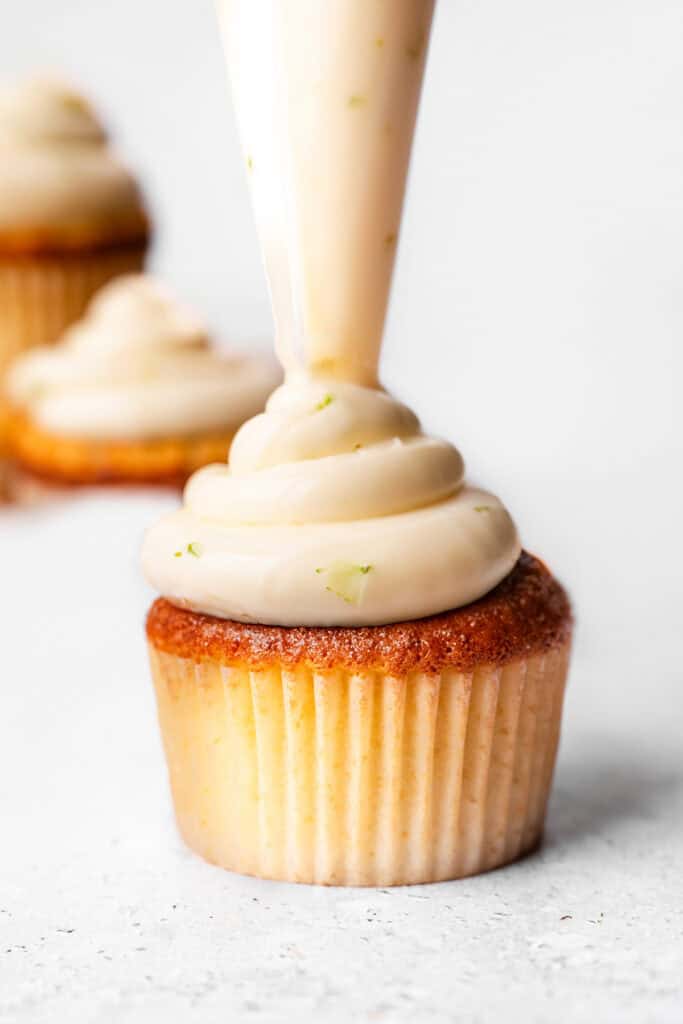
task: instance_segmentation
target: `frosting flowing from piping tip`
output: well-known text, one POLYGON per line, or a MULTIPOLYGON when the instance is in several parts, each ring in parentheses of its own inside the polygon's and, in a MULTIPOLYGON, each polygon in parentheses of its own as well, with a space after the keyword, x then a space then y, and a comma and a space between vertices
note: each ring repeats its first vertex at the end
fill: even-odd
POLYGON ((285 371, 285 384, 270 398, 265 414, 244 425, 234 440, 229 465, 206 467, 188 481, 182 508, 148 530, 142 551, 147 580, 175 604, 225 618, 284 626, 362 626, 418 618, 466 604, 492 589, 512 568, 521 550, 514 524, 498 498, 465 485, 462 457, 451 444, 424 436, 416 415, 377 386, 379 353, 400 226, 403 199, 434 5, 431 0, 280 0, 218 0, 250 189, 269 282, 276 327, 276 347, 285 371))

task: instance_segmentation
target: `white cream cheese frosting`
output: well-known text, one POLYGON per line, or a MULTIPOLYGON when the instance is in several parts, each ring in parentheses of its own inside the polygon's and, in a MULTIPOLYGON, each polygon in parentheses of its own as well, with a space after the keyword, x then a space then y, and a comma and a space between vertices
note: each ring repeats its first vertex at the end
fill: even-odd
POLYGON ((343 382, 296 379, 275 391, 265 413, 245 424, 235 437, 229 465, 212 465, 197 472, 186 485, 183 509, 167 516, 146 534, 142 562, 148 579, 162 594, 183 607, 241 621, 293 626, 372 625, 420 617, 471 602, 494 586, 512 569, 520 550, 514 524, 496 497, 463 484, 463 462, 458 452, 450 444, 423 436, 412 412, 381 391, 343 382))
POLYGON ((422 617, 469 603, 493 588, 513 567, 521 550, 515 526, 497 497, 465 484, 463 460, 452 444, 425 436, 414 413, 378 387, 378 360, 434 0, 258 0, 219 0, 245 156, 275 314, 277 350, 285 370, 285 383, 270 398, 265 413, 246 423, 234 439, 229 464, 205 467, 187 482, 183 507, 149 529, 143 547, 143 567, 148 580, 166 597, 182 607, 239 621, 288 626, 343 626, 376 625, 422 617))
POLYGON ((279 377, 274 362, 270 357, 223 352, 212 346, 203 323, 176 301, 159 283, 142 274, 117 278, 97 294, 83 319, 69 329, 57 345, 34 349, 18 359, 9 371, 6 387, 11 404, 25 410, 34 422, 53 434, 97 440, 140 440, 189 436, 212 432, 231 432, 260 410, 279 377))
POLYGON ((106 132, 93 108, 83 96, 64 84, 46 79, 33 79, 26 82, 0 88, 0 236, 25 231, 50 241, 50 233, 96 234, 106 227, 120 235, 143 230, 145 220, 141 197, 136 182, 108 145, 106 132))

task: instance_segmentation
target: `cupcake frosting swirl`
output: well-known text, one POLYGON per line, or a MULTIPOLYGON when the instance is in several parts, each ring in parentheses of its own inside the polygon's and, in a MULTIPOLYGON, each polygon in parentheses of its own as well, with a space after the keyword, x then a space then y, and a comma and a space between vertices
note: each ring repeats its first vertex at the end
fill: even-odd
POLYGON ((212 346, 205 326, 194 314, 175 301, 159 283, 144 275, 132 275, 116 279, 97 294, 83 319, 67 331, 58 346, 35 349, 16 361, 10 372, 6 388, 12 405, 24 409, 37 424, 59 435, 109 440, 146 439, 182 436, 236 429, 245 419, 259 411, 278 376, 270 358, 220 352, 212 346))
POLYGON ((68 86, 48 79, 35 79, 22 84, 0 90, 0 144, 10 147, 50 145, 63 146, 73 144, 102 144, 106 142, 106 132, 95 111, 86 98, 68 86))
POLYGON ((513 522, 497 498, 463 483, 463 459, 451 444, 424 436, 414 413, 382 391, 344 382, 301 378, 290 380, 272 395, 265 413, 244 425, 235 437, 229 466, 208 466, 194 475, 186 487, 183 509, 166 517, 148 532, 142 556, 147 577, 164 595, 184 607, 242 621, 284 625, 372 625, 421 617, 468 603, 494 587, 512 568, 521 550, 513 522))
POLYGON ((139 190, 133 178, 109 147, 104 127, 87 99, 66 85, 47 79, 37 79, 0 89, 0 240, 30 247, 124 241, 141 239, 147 231, 147 223, 139 190))

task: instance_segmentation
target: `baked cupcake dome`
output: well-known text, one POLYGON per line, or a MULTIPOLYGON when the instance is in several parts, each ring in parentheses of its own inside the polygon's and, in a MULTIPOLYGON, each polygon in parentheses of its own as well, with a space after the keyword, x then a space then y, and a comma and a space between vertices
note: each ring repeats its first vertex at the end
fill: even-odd
POLYGON ((259 410, 278 376, 270 358, 220 351, 212 345, 203 322, 177 302, 157 281, 142 275, 130 275, 109 283, 93 300, 83 319, 67 330, 58 345, 31 350, 14 362, 6 382, 9 407, 8 451, 23 470, 55 482, 70 484, 122 483, 157 483, 180 484, 199 466, 227 455, 233 434, 242 421, 259 410))
POLYGON ((90 298, 106 282, 120 274, 142 269, 150 232, 144 201, 134 178, 108 145, 105 129, 87 100, 69 87, 54 81, 38 79, 0 90, 0 374, 16 353, 32 345, 52 342, 82 314, 90 298))
POLYGON ((504 864, 534 847, 540 840, 554 764, 572 625, 566 594, 540 563, 522 554, 513 521, 497 497, 466 485, 462 461, 452 446, 423 436, 415 416, 385 393, 344 383, 288 381, 271 396, 263 415, 245 424, 234 441, 229 466, 205 466, 185 488, 183 508, 169 513, 148 531, 142 551, 147 580, 167 598, 153 605, 146 630, 178 826, 189 845, 210 861, 233 870, 284 880, 341 885, 395 885, 455 878, 504 864))

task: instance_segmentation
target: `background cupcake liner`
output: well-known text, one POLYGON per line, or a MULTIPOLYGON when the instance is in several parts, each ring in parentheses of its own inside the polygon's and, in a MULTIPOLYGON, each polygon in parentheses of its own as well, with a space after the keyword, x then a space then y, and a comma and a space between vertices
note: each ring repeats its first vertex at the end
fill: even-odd
POLYGON ((38 256, 0 257, 0 378, 12 359, 26 348, 55 341, 64 329, 80 317, 92 296, 109 280, 124 273, 141 271, 147 250, 144 244, 90 250, 82 255, 73 253, 38 256))
POLYGON ((570 644, 497 668, 484 667, 467 674, 450 669, 437 675, 386 676, 380 673, 316 672, 302 666, 293 671, 198 663, 149 647, 160 721, 179 829, 189 846, 210 861, 234 871, 273 879, 334 885, 398 885, 458 878, 501 865, 532 849, 541 837, 557 748, 570 644))

